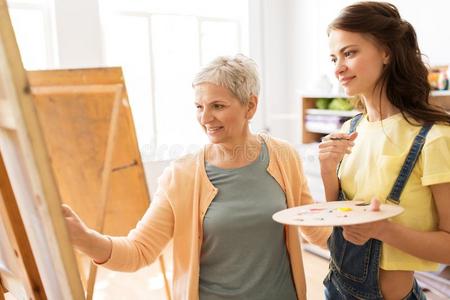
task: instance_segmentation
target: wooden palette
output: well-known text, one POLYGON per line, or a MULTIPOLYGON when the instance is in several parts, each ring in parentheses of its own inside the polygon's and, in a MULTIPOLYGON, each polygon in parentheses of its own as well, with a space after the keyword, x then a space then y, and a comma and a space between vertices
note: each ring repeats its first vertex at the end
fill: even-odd
POLYGON ((369 205, 362 201, 356 201, 334 201, 322 203, 318 203, 290 208, 275 213, 272 217, 275 221, 283 224, 301 226, 339 226, 360 224, 378 221, 396 216, 402 213, 404 209, 398 205, 384 204, 380 204, 380 211, 371 211, 369 205))

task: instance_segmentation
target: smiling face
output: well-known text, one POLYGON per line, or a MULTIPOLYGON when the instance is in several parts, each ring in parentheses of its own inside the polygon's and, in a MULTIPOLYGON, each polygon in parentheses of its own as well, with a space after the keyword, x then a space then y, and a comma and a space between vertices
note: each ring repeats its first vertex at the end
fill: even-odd
POLYGON ((250 101, 246 104, 242 104, 227 88, 210 83, 202 83, 195 86, 195 104, 197 111, 197 119, 207 135, 211 143, 216 144, 236 144, 242 141, 248 135, 249 131, 248 121, 253 117, 256 109, 256 97, 251 97, 250 101))
POLYGON ((344 89, 347 95, 351 96, 360 95, 367 96, 373 94, 376 84, 382 73, 384 65, 388 63, 388 57, 387 52, 378 47, 373 40, 367 36, 360 33, 351 32, 340 30, 332 30, 329 35, 329 43, 331 60, 335 65, 335 75, 344 89))

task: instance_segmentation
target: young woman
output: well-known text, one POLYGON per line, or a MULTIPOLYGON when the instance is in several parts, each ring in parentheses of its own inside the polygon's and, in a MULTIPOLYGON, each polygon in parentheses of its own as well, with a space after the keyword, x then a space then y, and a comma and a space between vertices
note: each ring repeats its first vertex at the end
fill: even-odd
POLYGON ((444 110, 429 103, 430 86, 427 80, 427 70, 422 60, 414 29, 407 21, 403 20, 393 4, 378 2, 361 2, 346 7, 329 26, 328 33, 331 59, 335 66, 335 74, 347 95, 356 97, 363 114, 344 124, 341 132, 329 136, 343 138, 339 140, 327 138, 319 146, 322 178, 324 183, 327 200, 360 199, 403 206, 405 210, 403 214, 388 220, 362 225, 335 227, 329 241, 331 255, 330 272, 324 281, 326 299, 426 299, 414 278, 414 271, 434 271, 439 263, 450 264, 450 115, 444 110))

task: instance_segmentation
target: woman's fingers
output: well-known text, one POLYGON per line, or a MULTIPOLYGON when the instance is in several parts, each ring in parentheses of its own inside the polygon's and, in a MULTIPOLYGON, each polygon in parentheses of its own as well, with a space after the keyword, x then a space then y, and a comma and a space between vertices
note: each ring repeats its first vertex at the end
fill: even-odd
POLYGON ((343 235, 346 240, 352 243, 357 245, 361 245, 365 243, 368 240, 366 236, 358 232, 351 230, 351 227, 344 226, 343 229, 343 235))
POLYGON ((61 205, 63 216, 67 218, 68 217, 70 217, 74 215, 74 213, 72 209, 70 208, 71 207, 65 204, 63 204, 61 205))
POLYGON ((75 213, 71 207, 65 204, 62 204, 62 212, 64 217, 68 222, 73 223, 73 222, 82 223, 82 222, 79 216, 75 213))
POLYGON ((350 140, 345 139, 340 139, 338 140, 327 140, 323 141, 320 143, 318 148, 320 149, 324 149, 334 147, 338 147, 345 148, 352 147, 354 144, 354 142, 350 140))
POLYGON ((324 172, 335 171, 337 166, 339 162, 343 159, 344 155, 351 153, 351 149, 354 144, 354 140, 357 136, 357 132, 351 134, 341 133, 333 133, 328 135, 324 137, 319 145, 319 159, 321 167, 321 171, 324 172))
POLYGON ((357 137, 358 136, 358 132, 355 131, 351 133, 348 137, 350 141, 354 141, 357 137))
POLYGON ((376 197, 372 198, 370 205, 370 210, 373 211, 380 211, 380 205, 381 205, 380 201, 376 198, 374 198, 376 197))
POLYGON ((342 154, 350 153, 352 148, 354 144, 352 141, 326 141, 328 142, 324 142, 319 145, 319 153, 338 153, 344 155, 342 154))
POLYGON ((85 225, 78 215, 75 213, 71 207, 65 204, 62 204, 62 212, 67 224, 69 227, 71 231, 75 231, 80 228, 84 229, 85 225))

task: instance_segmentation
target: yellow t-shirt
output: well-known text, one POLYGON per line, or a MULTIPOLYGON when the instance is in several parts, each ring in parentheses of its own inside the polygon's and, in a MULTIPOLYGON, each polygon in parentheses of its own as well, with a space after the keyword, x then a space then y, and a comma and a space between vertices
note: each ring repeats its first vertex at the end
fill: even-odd
MULTIPOLYGON (((366 117, 362 118, 356 129, 358 135, 351 154, 345 156, 339 170, 339 176, 344 193, 348 199, 358 199, 369 201, 375 196, 384 203, 397 177, 414 139, 421 127, 409 124, 400 113, 377 122, 369 122, 366 117)), ((437 229, 438 221, 437 213, 429 185, 450 182, 450 126, 440 125, 434 125, 426 137, 426 141, 418 160, 400 197, 400 205, 405 209, 404 213, 391 219, 392 221, 420 231, 433 231, 437 229)), ((439 264, 415 257, 388 245, 383 243, 380 267, 386 270, 406 270, 429 271, 436 270, 439 264)), ((341 132, 348 132, 350 122, 348 120, 342 127, 341 132)))

